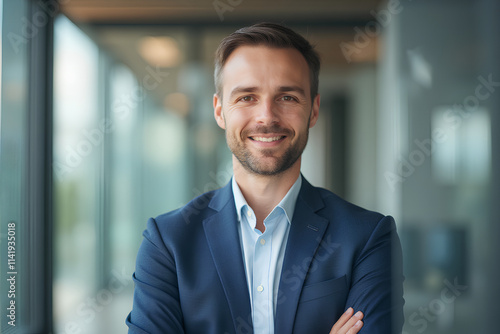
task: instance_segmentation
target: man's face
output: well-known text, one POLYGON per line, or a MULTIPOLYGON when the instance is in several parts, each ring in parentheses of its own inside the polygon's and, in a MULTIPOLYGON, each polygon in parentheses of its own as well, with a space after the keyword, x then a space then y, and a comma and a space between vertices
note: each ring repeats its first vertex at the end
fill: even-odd
POLYGON ((243 46, 236 49, 227 60, 223 69, 222 86, 222 98, 214 95, 214 113, 218 125, 225 130, 228 145, 234 156, 247 171, 262 175, 276 175, 288 169, 298 162, 307 142, 309 129, 316 123, 319 109, 319 94, 311 102, 309 68, 303 56, 297 50, 290 48, 271 48, 263 46, 243 46))

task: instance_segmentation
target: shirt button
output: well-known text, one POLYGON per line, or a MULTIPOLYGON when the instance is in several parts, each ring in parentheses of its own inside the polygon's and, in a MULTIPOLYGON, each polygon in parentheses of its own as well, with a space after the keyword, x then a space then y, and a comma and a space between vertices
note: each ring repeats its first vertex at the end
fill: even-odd
POLYGON ((248 210, 247 213, 247 214, 250 218, 252 216, 252 212, 248 210))
POLYGON ((265 288, 261 285, 260 284, 257 288, 258 293, 259 292, 262 292, 264 289, 265 288))
POLYGON ((265 245, 266 242, 265 239, 261 239, 260 241, 261 245, 265 245))

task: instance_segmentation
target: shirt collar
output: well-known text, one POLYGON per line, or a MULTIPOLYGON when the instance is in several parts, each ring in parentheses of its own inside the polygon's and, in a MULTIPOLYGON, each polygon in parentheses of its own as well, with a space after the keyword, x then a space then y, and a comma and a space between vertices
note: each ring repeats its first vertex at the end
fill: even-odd
MULTIPOLYGON (((291 223, 296 203, 297 198, 301 188, 302 182, 302 178, 300 174, 297 179, 285 196, 280 202, 272 211, 273 212, 277 206, 278 207, 282 208, 287 218, 288 223, 291 223)), ((250 207, 247 203, 233 175, 232 180, 232 187, 238 219, 241 222, 241 214, 242 210, 245 206, 250 207)))

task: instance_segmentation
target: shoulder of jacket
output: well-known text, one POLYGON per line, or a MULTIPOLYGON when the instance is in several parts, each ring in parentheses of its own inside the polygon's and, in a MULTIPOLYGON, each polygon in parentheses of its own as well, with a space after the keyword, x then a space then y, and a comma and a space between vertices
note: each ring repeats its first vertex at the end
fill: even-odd
POLYGON ((324 210, 331 212, 341 212, 345 216, 354 219, 354 220, 371 221, 377 222, 384 218, 384 215, 378 212, 367 209, 353 203, 341 197, 329 190, 323 188, 315 187, 315 188, 320 194, 324 202, 325 206, 324 210))

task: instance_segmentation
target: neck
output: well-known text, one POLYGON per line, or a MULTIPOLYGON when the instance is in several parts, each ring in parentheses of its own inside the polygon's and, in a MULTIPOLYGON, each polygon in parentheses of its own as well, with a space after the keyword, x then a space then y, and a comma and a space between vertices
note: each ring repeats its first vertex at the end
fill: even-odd
POLYGON ((301 159, 299 158, 295 164, 287 170, 277 175, 271 175, 273 176, 255 174, 243 168, 237 159, 233 155, 233 169, 235 179, 246 201, 255 213, 257 221, 257 227, 262 233, 264 229, 263 221, 273 209, 285 196, 300 175, 300 171, 301 159))

